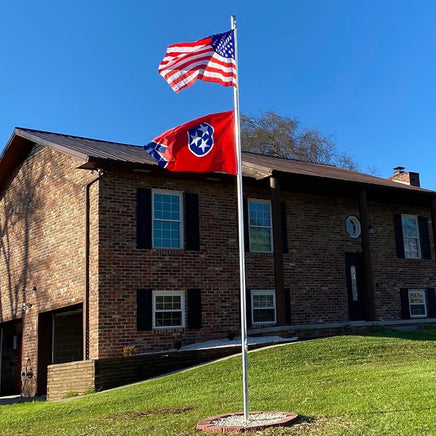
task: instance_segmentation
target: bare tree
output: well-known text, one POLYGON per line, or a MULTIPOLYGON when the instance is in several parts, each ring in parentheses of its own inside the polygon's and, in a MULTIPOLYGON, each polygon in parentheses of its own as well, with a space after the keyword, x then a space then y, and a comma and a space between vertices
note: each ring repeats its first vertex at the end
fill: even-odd
POLYGON ((337 151, 335 143, 331 136, 326 136, 315 128, 301 128, 300 123, 297 119, 280 116, 273 111, 269 111, 265 113, 263 112, 258 116, 251 116, 241 115, 241 137, 243 150, 268 155, 317 163, 336 165, 337 166, 352 170, 357 170, 358 166, 352 157, 342 152, 337 151))

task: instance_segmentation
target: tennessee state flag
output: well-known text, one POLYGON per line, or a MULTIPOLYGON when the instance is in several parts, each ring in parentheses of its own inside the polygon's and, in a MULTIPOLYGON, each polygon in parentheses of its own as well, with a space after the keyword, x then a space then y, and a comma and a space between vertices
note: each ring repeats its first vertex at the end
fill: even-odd
POLYGON ((207 115, 166 131, 144 147, 147 152, 157 161, 159 166, 175 172, 195 172, 199 173, 218 172, 224 172, 235 175, 237 174, 237 167, 234 122, 234 110, 230 111, 207 115))

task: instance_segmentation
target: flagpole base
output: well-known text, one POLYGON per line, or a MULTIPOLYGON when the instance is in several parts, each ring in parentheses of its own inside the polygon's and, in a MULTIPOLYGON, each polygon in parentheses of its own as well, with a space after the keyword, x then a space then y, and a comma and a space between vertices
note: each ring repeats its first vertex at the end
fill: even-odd
POLYGON ((244 413, 227 413, 207 418, 199 421, 196 428, 205 432, 218 433, 241 433, 247 431, 256 431, 263 430, 270 427, 287 426, 294 424, 299 418, 298 414, 291 412, 263 411, 257 412, 250 412, 247 422, 245 420, 244 413))

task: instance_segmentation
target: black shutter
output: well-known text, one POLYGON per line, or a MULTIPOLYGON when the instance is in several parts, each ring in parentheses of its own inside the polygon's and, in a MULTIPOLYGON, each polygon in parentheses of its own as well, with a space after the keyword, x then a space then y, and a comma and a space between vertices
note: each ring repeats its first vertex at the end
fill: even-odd
POLYGON ((286 323, 289 325, 291 325, 291 293, 289 288, 285 289, 284 288, 284 293, 285 309, 286 323))
POLYGON ((436 300, 435 289, 433 288, 428 288, 426 289, 427 309, 427 314, 429 318, 433 318, 436 317, 436 300))
POLYGON ((428 227, 428 221, 427 217, 421 216, 419 216, 418 219, 419 232, 421 245, 421 257, 424 259, 431 259, 431 255, 430 242, 428 227))
POLYGON ((248 200, 245 198, 243 201, 243 210, 244 238, 244 250, 245 252, 249 252, 249 216, 248 217, 249 211, 248 204, 248 200))
POLYGON ((399 214, 394 214, 393 218, 394 222, 395 237, 396 247, 397 257, 401 258, 405 258, 404 245, 403 235, 402 228, 402 224, 401 215, 399 214))
POLYGON ((184 193, 185 213, 185 222, 186 244, 186 249, 195 251, 200 249, 200 235, 199 226, 200 222, 199 215, 199 198, 198 194, 194 193, 184 193))
POLYGON ((288 245, 287 224, 286 203, 282 202, 280 204, 281 224, 282 245, 282 252, 284 253, 288 253, 289 249, 288 250, 288 245))
POLYGON ((144 188, 138 188, 137 191, 137 248, 152 248, 152 222, 151 209, 151 190, 144 188))
POLYGON ((247 289, 246 290, 246 313, 247 327, 251 327, 252 325, 252 313, 251 294, 251 290, 247 289))
POLYGON ((401 309, 402 319, 409 319, 410 317, 409 303, 408 290, 407 288, 402 288, 400 289, 401 309))
POLYGON ((201 289, 187 289, 187 303, 188 308, 187 327, 190 329, 198 329, 202 328, 202 312, 201 293, 201 289))
POLYGON ((145 331, 152 330, 152 289, 138 289, 137 292, 137 331, 145 331))

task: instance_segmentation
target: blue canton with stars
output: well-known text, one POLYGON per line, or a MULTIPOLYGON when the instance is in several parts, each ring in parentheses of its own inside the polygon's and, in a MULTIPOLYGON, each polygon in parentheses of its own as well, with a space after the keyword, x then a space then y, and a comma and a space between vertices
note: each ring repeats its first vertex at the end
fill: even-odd
POLYGON ((204 122, 193 128, 188 130, 188 145, 189 149, 194 155, 198 157, 202 157, 208 154, 212 149, 214 145, 214 141, 213 136, 214 128, 209 124, 204 122))
POLYGON ((156 142, 153 141, 148 144, 144 146, 144 148, 157 162, 160 167, 165 168, 168 164, 168 160, 164 158, 163 154, 164 154, 168 146, 164 146, 156 142))
POLYGON ((211 36, 212 40, 211 44, 215 51, 216 52, 223 57, 235 59, 234 44, 233 30, 227 32, 213 35, 211 36))

